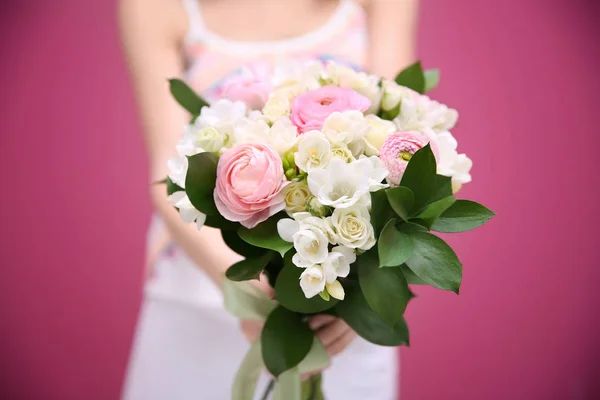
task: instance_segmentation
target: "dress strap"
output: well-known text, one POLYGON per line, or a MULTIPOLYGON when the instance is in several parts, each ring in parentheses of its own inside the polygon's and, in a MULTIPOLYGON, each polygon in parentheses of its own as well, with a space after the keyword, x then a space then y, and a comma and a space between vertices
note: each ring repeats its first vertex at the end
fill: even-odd
POLYGON ((199 3, 199 0, 182 0, 183 6, 187 14, 189 23, 189 27, 187 37, 187 41, 193 40, 204 39, 206 31, 204 21, 199 3))

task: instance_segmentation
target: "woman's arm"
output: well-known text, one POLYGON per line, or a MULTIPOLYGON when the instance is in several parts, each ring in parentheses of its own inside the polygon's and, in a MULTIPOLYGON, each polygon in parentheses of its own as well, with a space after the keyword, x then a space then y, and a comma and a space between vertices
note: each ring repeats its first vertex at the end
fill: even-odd
MULTIPOLYGON (((168 173, 167 162, 174 154, 175 146, 181 134, 182 129, 189 117, 172 98, 169 92, 167 78, 183 75, 184 62, 181 49, 187 26, 187 18, 179 0, 120 0, 120 21, 122 40, 140 113, 147 151, 149 156, 150 178, 151 183, 163 179, 168 173)), ((162 185, 151 185, 151 197, 155 208, 164 220, 170 234, 196 264, 204 269, 217 285, 221 285, 226 268, 241 258, 227 247, 216 229, 205 227, 198 231, 194 225, 187 225, 182 222, 177 212, 167 201, 166 188, 162 185)))
POLYGON ((418 11, 418 0, 368 0, 363 3, 367 14, 369 31, 368 66, 367 70, 373 73, 392 80, 398 72, 415 61, 416 36, 418 11))

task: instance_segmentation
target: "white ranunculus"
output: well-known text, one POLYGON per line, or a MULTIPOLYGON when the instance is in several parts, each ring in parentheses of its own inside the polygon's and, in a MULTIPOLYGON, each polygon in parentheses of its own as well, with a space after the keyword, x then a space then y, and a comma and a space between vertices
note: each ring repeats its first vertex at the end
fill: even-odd
POLYGON ((302 212, 306 210, 306 206, 308 198, 312 196, 307 184, 306 181, 300 181, 296 182, 293 182, 287 185, 283 190, 284 199, 286 207, 286 210, 290 215, 298 212, 302 212))
POLYGON ((429 129, 439 133, 450 129, 456 124, 458 117, 458 111, 449 108, 445 105, 431 99, 427 96, 417 94, 415 91, 415 94, 402 98, 400 105, 400 111, 394 122, 399 131, 425 131, 429 129))
POLYGON ((364 150, 365 155, 370 156, 374 156, 378 155, 379 150, 389 136, 397 131, 395 124, 390 121, 382 119, 375 115, 371 114, 365 117, 369 127, 369 129, 363 139, 365 143, 364 150))
POLYGON ((169 203, 178 209, 181 217, 184 222, 189 224, 195 221, 197 229, 200 229, 204 224, 206 220, 206 215, 197 210, 192 204, 184 191, 177 191, 169 196, 168 199, 169 203))
POLYGON ((295 260, 301 260, 315 264, 321 263, 327 258, 329 241, 326 232, 325 220, 314 216, 306 212, 300 212, 293 215, 294 219, 281 219, 278 223, 278 232, 282 239, 286 241, 293 242, 298 256, 295 260))
POLYGON ((312 170, 308 175, 307 181, 311 191, 317 198, 320 203, 337 208, 344 208, 351 207, 362 199, 364 195, 368 194, 370 187, 369 177, 365 174, 372 171, 364 171, 365 166, 372 165, 368 159, 366 162, 359 162, 360 160, 348 163, 338 158, 332 158, 329 164, 326 168, 317 168, 312 170))
POLYGON ((363 250, 367 250, 374 246, 376 242, 374 235, 374 231, 370 221, 370 215, 366 207, 357 206, 343 209, 336 209, 331 216, 327 218, 327 226, 329 231, 329 235, 336 243, 349 248, 357 248, 363 250))
POLYGON ((332 283, 339 277, 347 277, 350 271, 350 265, 356 261, 356 255, 354 249, 342 246, 335 246, 328 255, 327 259, 322 263, 323 269, 326 275, 326 279, 328 283, 332 283))
POLYGON ((452 178, 453 192, 457 192, 462 185, 471 181, 470 170, 472 166, 472 161, 464 154, 458 154, 457 149, 458 144, 456 140, 450 132, 446 131, 439 133, 428 131, 427 135, 437 146, 439 155, 437 165, 437 173, 441 175, 447 176, 452 178))
POLYGON ((217 129, 221 132, 227 135, 231 135, 233 133, 234 125, 241 119, 245 117, 246 113, 246 107, 244 103, 239 101, 233 102, 226 99, 220 99, 209 107, 202 108, 200 114, 194 124, 197 128, 212 127, 217 129))
POLYGON ((364 115, 360 111, 352 110, 353 111, 338 112, 334 112, 327 117, 323 124, 322 131, 332 142, 338 143, 342 143, 347 145, 364 137, 368 131, 369 127, 364 115))
POLYGON ((291 109, 291 105, 288 97, 275 95, 272 94, 268 99, 262 111, 266 118, 272 123, 281 117, 289 116, 291 109))
POLYGON ((275 121, 271 127, 264 119, 257 119, 243 118, 236 123, 233 135, 234 140, 236 145, 248 143, 257 143, 268 144, 282 156, 290 149, 294 146, 297 140, 297 129, 286 116, 275 121))
POLYGON ((301 135, 298 146, 298 150, 295 154, 295 163, 302 171, 309 172, 315 168, 325 168, 329 163, 332 156, 330 143, 324 135, 320 131, 312 130, 301 135))
POLYGON ((311 298, 317 295, 325 289, 326 284, 325 275, 323 269, 320 265, 314 265, 307 268, 303 272, 300 277, 300 285, 303 291, 306 298, 311 298))
POLYGON ((370 75, 364 72, 354 70, 344 65, 338 64, 330 61, 326 66, 324 75, 326 82, 337 86, 350 88, 368 98, 371 102, 371 106, 365 113, 375 113, 379 108, 382 92, 379 86, 379 77, 375 75, 370 75))

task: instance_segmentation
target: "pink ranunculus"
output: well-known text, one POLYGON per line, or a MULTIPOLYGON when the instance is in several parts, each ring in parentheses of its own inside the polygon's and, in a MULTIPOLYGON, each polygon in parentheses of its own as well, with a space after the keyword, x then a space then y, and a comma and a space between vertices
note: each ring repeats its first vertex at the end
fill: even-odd
POLYGON ((280 190, 288 184, 285 177, 281 159, 277 152, 266 144, 243 144, 226 150, 219 160, 217 168, 216 187, 214 193, 215 204, 222 216, 228 220, 240 222, 244 226, 250 229, 285 208, 284 197, 280 190))
POLYGON ((427 136, 416 133, 406 132, 400 132, 392 134, 388 137, 382 146, 379 151, 379 157, 382 161, 390 173, 386 178, 388 183, 393 186, 398 186, 406 169, 409 161, 414 154, 429 143, 437 160, 438 157, 438 151, 437 147, 427 136))
POLYGON ((230 77, 225 79, 219 93, 221 97, 234 101, 240 101, 246 104, 249 109, 257 110, 262 108, 267 100, 272 89, 271 80, 271 71, 265 66, 257 64, 252 64, 245 67, 238 73, 230 77))
POLYGON ((299 134, 312 130, 319 130, 328 116, 334 112, 341 112, 355 110, 363 112, 367 110, 371 105, 371 101, 366 97, 349 88, 345 88, 333 86, 325 86, 297 96, 294 100, 291 112, 291 120, 293 124, 297 126, 299 134))

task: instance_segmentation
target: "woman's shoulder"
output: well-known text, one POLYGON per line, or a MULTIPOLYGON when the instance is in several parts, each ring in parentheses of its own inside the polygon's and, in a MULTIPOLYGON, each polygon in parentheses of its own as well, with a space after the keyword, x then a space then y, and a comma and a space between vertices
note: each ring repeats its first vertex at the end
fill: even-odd
POLYGON ((133 25, 137 28, 142 29, 153 35, 158 34, 164 37, 168 40, 173 40, 182 41, 186 36, 188 29, 188 19, 184 5, 182 0, 120 0, 120 16, 122 24, 133 25))

